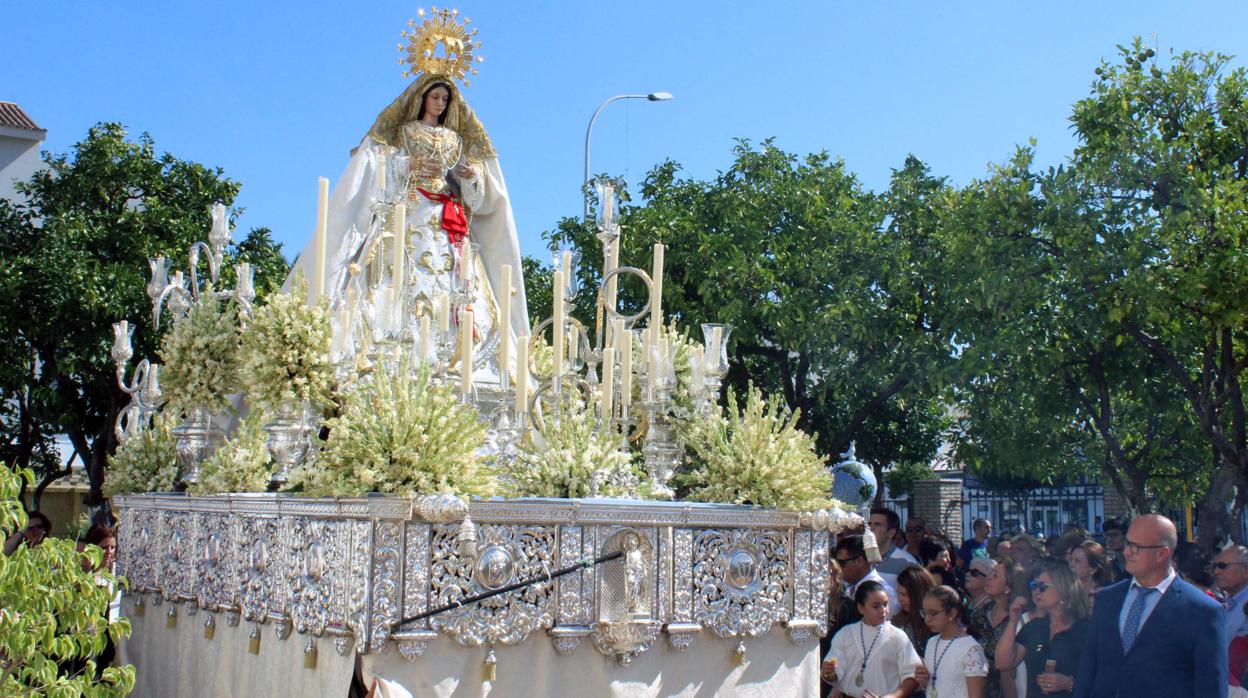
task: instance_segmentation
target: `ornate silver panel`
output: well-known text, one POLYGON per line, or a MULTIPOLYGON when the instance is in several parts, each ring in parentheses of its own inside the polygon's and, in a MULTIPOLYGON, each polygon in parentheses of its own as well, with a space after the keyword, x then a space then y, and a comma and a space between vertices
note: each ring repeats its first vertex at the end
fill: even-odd
POLYGON ((287 573, 291 591, 290 615, 298 632, 322 635, 334 613, 332 607, 341 604, 345 597, 344 577, 335 571, 346 567, 347 560, 347 523, 306 518, 296 518, 291 521, 289 536, 289 566, 287 573))
POLYGON ((235 568, 237 561, 235 526, 237 522, 227 514, 199 514, 199 522, 194 549, 196 553, 195 597, 199 606, 210 611, 215 611, 235 606, 238 587, 235 568))
MULTIPOLYGON (((584 578, 588 575, 582 571, 566 575, 557 581, 559 593, 559 626, 587 626, 591 617, 583 601, 584 597, 582 591, 584 578)), ((578 563, 581 559, 582 541, 582 529, 578 526, 562 526, 559 530, 560 545, 558 563, 559 568, 567 567, 578 563)), ((564 642, 565 648, 570 643, 564 642)))
POLYGON ((400 620, 402 569, 401 563, 403 552, 401 536, 401 524, 396 522, 378 521, 374 528, 372 571, 372 601, 370 645, 373 652, 380 652, 389 638, 389 625, 400 620))
POLYGON ((241 596, 240 603, 244 619, 263 623, 270 614, 284 610, 285 603, 280 594, 285 585, 279 582, 285 572, 282 563, 282 527, 280 519, 268 517, 241 517, 239 576, 241 583, 241 596))
POLYGON ((181 513, 168 512, 164 515, 163 530, 167 532, 162 550, 163 568, 160 582, 164 599, 175 602, 193 598, 195 561, 194 543, 195 529, 195 515, 189 512, 181 513))
MULTIPOLYGON (((474 558, 465 557, 457 547, 458 524, 434 525, 430 586, 430 604, 436 608, 493 588, 553 571, 556 537, 554 527, 481 525, 478 530, 478 555, 474 558)), ((431 619, 431 628, 449 634, 465 647, 491 643, 516 644, 523 641, 532 631, 552 627, 554 619, 554 583, 538 583, 523 589, 494 597, 469 606, 440 614, 431 619)))
POLYGON ((675 570, 673 580, 673 610, 671 623, 689 623, 693 621, 693 531, 686 529, 677 529, 673 535, 673 561, 675 570))
POLYGON ((793 555, 794 565, 793 604, 792 618, 797 619, 811 618, 811 541, 812 533, 808 531, 796 531, 794 535, 793 555))
POLYGON ((812 618, 817 622, 817 634, 821 636, 826 635, 829 630, 828 618, 829 586, 831 582, 829 569, 830 541, 830 534, 825 531, 815 531, 812 537, 812 567, 810 580, 811 598, 811 608, 812 618))
MULTIPOLYGON (((429 572, 430 566, 429 550, 431 527, 425 523, 408 522, 405 527, 404 582, 403 617, 410 617, 420 614, 428 609, 429 572)), ((408 626, 414 628, 428 628, 428 620, 408 626)))
POLYGON ((372 578, 369 572, 373 537, 372 523, 368 521, 351 521, 347 523, 350 531, 351 540, 350 567, 354 572, 348 581, 347 616, 344 622, 354 635, 356 652, 368 652, 369 613, 372 578))
POLYGON ((768 632, 773 625, 788 620, 787 589, 789 581, 787 532, 736 530, 704 530, 695 535, 693 561, 693 605, 695 620, 720 637, 759 636, 768 632))

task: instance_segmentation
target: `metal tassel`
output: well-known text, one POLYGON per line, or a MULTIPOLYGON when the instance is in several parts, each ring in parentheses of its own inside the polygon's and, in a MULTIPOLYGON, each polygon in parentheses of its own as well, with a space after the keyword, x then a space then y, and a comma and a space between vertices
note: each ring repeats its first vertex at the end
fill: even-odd
POLYGON ((166 615, 166 628, 172 628, 176 627, 177 617, 176 606, 171 604, 166 615))
POLYGON ((204 630, 203 635, 205 640, 210 640, 214 639, 216 625, 214 615, 209 613, 204 624, 204 630))
POLYGON ((739 641, 733 653, 733 662, 735 666, 742 667, 746 665, 747 661, 747 651, 743 641, 739 641))
POLYGON ((483 670, 483 680, 488 682, 497 680, 497 660, 495 652, 491 647, 484 661, 483 670))
POLYGON ((253 654, 258 654, 260 647, 260 640, 261 636, 259 626, 255 625, 249 635, 248 653, 253 654))
POLYGON ((313 638, 309 638, 304 650, 304 667, 308 669, 314 669, 317 665, 317 647, 313 638))
POLYGON ((145 614, 145 603, 143 594, 139 594, 135 602, 133 612, 135 617, 143 617, 145 614))

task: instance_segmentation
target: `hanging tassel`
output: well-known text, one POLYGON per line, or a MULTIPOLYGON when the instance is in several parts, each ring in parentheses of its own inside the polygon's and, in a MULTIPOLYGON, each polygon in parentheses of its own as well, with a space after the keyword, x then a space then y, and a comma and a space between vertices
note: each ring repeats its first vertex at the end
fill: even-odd
POLYGON ((309 638, 304 650, 304 667, 307 669, 314 669, 317 665, 317 647, 313 638, 309 638))
POLYGON ((143 617, 145 614, 145 603, 143 594, 139 594, 135 602, 133 612, 134 616, 139 617, 143 617))
POLYGON ((176 607, 175 605, 171 604, 166 615, 166 627, 171 629, 176 627, 177 618, 176 607))
POLYGON ((469 517, 465 517, 465 519, 461 522, 457 536, 457 546, 460 554, 466 557, 475 558, 477 551, 477 528, 475 524, 469 517))
POLYGON ((874 564, 881 562, 882 558, 875 535, 868 528, 864 532, 862 537, 865 557, 869 563, 874 564))
POLYGON ((497 677, 497 661, 495 652, 492 647, 488 653, 483 666, 483 680, 487 682, 495 681, 497 677))
POLYGON ((259 625, 254 626, 249 636, 248 652, 251 654, 259 654, 260 642, 261 634, 259 629, 259 625))
POLYGON ((747 661, 747 651, 743 641, 739 641, 733 653, 733 662, 735 666, 742 667, 746 665, 747 661))
POLYGON ((208 615, 204 625, 203 635, 205 640, 210 640, 214 639, 216 625, 214 615, 210 613, 208 615))

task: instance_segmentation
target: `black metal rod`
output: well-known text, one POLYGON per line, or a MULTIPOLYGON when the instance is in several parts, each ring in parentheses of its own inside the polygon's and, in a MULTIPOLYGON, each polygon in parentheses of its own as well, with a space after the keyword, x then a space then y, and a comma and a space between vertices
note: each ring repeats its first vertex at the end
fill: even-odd
POLYGON ((584 559, 574 565, 536 577, 520 581, 504 587, 472 596, 425 612, 414 616, 402 619, 391 624, 391 631, 397 631, 402 625, 426 619, 435 615, 496 596, 523 588, 541 582, 547 582, 574 572, 591 568, 603 563, 620 558, 624 555, 624 551, 620 550, 592 560, 584 559))

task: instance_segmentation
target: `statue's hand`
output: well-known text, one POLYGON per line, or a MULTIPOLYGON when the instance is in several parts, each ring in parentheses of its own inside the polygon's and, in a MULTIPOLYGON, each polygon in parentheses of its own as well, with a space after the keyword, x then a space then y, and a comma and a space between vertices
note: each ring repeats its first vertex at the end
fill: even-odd
POLYGON ((454 176, 460 179, 471 179, 475 177, 475 169, 470 165, 464 162, 460 162, 453 168, 452 172, 454 176))

